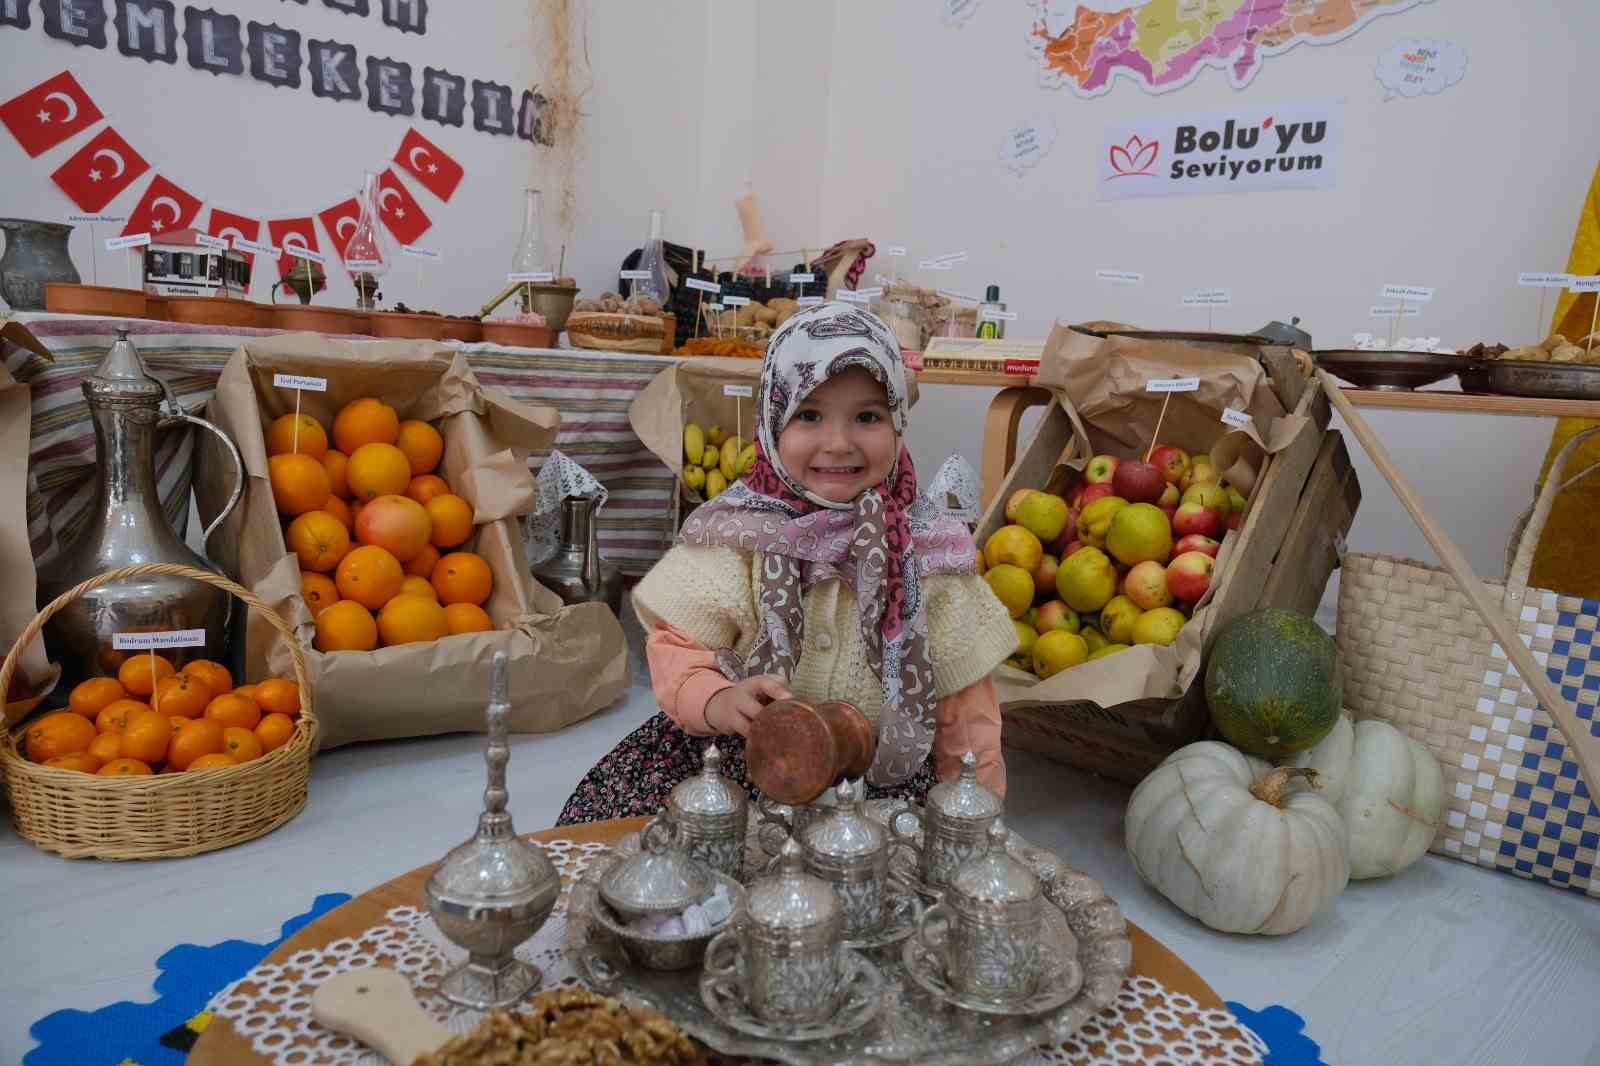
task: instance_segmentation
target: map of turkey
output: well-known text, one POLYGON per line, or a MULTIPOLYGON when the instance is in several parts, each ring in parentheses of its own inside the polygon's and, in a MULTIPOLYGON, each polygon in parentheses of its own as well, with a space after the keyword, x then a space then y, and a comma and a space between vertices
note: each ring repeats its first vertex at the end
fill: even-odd
POLYGON ((1067 2, 1060 0, 1035 0, 1040 11, 1029 32, 1029 46, 1040 64, 1041 80, 1050 87, 1066 86, 1085 98, 1107 93, 1117 75, 1134 80, 1149 93, 1166 92, 1188 84, 1206 67, 1226 69, 1235 88, 1242 88, 1253 78, 1266 57, 1278 55, 1300 43, 1326 44, 1345 39, 1379 16, 1395 14, 1431 0, 1142 0, 1067 2))

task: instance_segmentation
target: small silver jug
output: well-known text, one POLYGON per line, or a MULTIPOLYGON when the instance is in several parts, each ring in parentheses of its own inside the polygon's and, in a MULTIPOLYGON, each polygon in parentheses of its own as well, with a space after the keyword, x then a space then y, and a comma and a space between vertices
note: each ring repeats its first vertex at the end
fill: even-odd
POLYGON ((621 572, 612 564, 603 560, 599 554, 594 510, 599 498, 595 496, 567 496, 561 502, 561 542, 553 555, 532 567, 532 574, 540 583, 556 593, 564 603, 604 602, 620 617, 623 582, 621 572))
POLYGON ((899 811, 890 821, 892 832, 902 841, 914 844, 916 828, 922 831, 922 838, 918 873, 926 889, 937 890, 945 886, 960 866, 985 854, 988 848, 987 834, 990 827, 1002 815, 1003 805, 998 795, 977 781, 976 756, 969 751, 962 758, 962 768, 957 778, 939 783, 929 790, 922 814, 910 809, 899 811), (902 828, 910 823, 914 828, 902 828))
POLYGON ((833 791, 836 803, 835 813, 809 824, 802 837, 805 870, 831 886, 844 912, 844 938, 853 940, 871 936, 881 930, 890 916, 887 896, 890 861, 897 848, 915 852, 908 843, 892 838, 887 827, 865 814, 863 786, 859 780, 840 782, 833 791))
POLYGON ((703 862, 713 870, 742 881, 748 828, 749 802, 744 789, 721 773, 722 756, 713 743, 704 751, 702 771, 673 787, 667 806, 668 818, 679 827, 691 857, 703 862))

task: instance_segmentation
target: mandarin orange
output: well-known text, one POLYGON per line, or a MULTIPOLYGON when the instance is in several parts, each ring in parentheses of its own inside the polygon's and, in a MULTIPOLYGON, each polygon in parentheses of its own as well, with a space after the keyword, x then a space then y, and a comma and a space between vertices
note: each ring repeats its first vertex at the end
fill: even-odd
POLYGON ((55 768, 93 774, 101 767, 103 761, 88 752, 77 752, 53 757, 45 761, 45 765, 55 768))
POLYGON ((342 451, 331 448, 322 458, 322 463, 330 481, 330 490, 334 496, 346 498, 350 495, 347 480, 348 455, 342 451))
POLYGON ((96 736, 87 749, 87 753, 97 758, 102 764, 119 757, 121 753, 121 734, 116 732, 104 732, 96 736))
POLYGON ((411 419, 400 423, 396 445, 407 455, 413 476, 429 474, 438 466, 444 449, 444 442, 439 432, 427 422, 411 419))
POLYGON ((282 514, 295 516, 321 508, 332 492, 327 472, 319 461, 303 454, 289 453, 271 456, 268 461, 270 483, 277 510, 282 514))
POLYGON ((388 551, 378 546, 364 545, 351 550, 340 563, 335 574, 335 583, 343 600, 353 601, 371 610, 376 610, 398 593, 404 574, 399 561, 388 551))
POLYGON ((362 445, 351 454, 347 468, 347 481, 353 498, 369 502, 379 496, 404 494, 411 477, 409 463, 404 453, 392 444, 370 443, 362 445))
POLYGON ((188 765, 187 769, 197 771, 229 767, 238 765, 235 759, 225 753, 214 753, 201 756, 188 765))
POLYGON ((464 633, 490 631, 495 628, 492 619, 482 607, 469 603, 454 603, 444 607, 447 624, 452 635, 464 633))
POLYGON ((214 661, 201 659, 191 661, 182 668, 182 672, 196 675, 205 682, 213 696, 231 691, 234 687, 230 671, 224 666, 214 661))
POLYGON ((443 494, 430 499, 424 506, 432 527, 431 542, 436 548, 445 549, 457 547, 465 543, 473 535, 474 509, 464 498, 454 494, 443 494))
POLYGON ((260 706, 252 698, 241 696, 237 692, 217 697, 208 704, 204 716, 224 726, 237 726, 252 730, 259 723, 261 716, 260 706))
POLYGON ((224 747, 224 726, 214 720, 203 718, 190 721, 176 732, 170 742, 167 757, 168 765, 178 770, 187 769, 194 760, 207 755, 222 752, 224 747))
POLYGON ((380 636, 386 646, 435 640, 449 633, 443 607, 432 597, 401 593, 389 600, 380 611, 377 619, 380 636))
POLYGON ((299 686, 293 681, 285 678, 273 677, 256 684, 255 700, 265 714, 278 713, 292 718, 299 714, 301 706, 299 686))
POLYGON ((239 727, 226 727, 224 731, 224 753, 240 763, 249 761, 263 754, 264 748, 261 741, 252 730, 239 727))
POLYGON ((290 524, 285 535, 286 545, 298 558, 301 569, 316 572, 326 572, 334 569, 350 549, 349 533, 344 523, 338 518, 324 510, 312 510, 298 516, 290 524))
POLYGON ((172 663, 160 655, 146 652, 133 656, 123 663, 118 672, 118 679, 129 696, 149 697, 153 693, 157 682, 173 675, 176 671, 172 663))
POLYGON ((301 572, 301 588, 302 596, 314 617, 340 599, 337 588, 333 580, 326 575, 312 572, 301 572))
POLYGON ((416 576, 425 579, 431 578, 432 573, 442 554, 433 545, 429 544, 424 547, 421 553, 411 560, 403 564, 404 573, 409 576, 416 576))
POLYGON ((359 602, 347 599, 334 603, 315 618, 316 632, 313 646, 321 652, 347 651, 369 651, 378 647, 378 628, 371 612, 359 602))
POLYGON ((129 757, 119 757, 103 765, 96 773, 100 776, 146 776, 154 774, 151 766, 142 761, 129 757))
POLYGON ((450 486, 440 477, 430 474, 412 478, 405 491, 405 495, 424 505, 431 499, 437 496, 446 494, 451 491, 450 486))
POLYGON ((274 420, 265 432, 265 440, 268 456, 291 453, 305 454, 320 461, 328 450, 328 438, 324 427, 312 415, 287 413, 274 420))
POLYGON ((129 718, 134 714, 154 709, 146 702, 129 698, 115 701, 100 712, 95 721, 95 727, 99 733, 112 733, 120 735, 126 728, 129 718))
POLYGON ((173 731, 169 718, 157 711, 131 713, 121 737, 119 757, 135 759, 154 766, 166 757, 173 731))
POLYGON ((68 698, 68 709, 87 718, 92 719, 106 706, 118 699, 124 698, 128 694, 118 679, 107 677, 99 677, 86 680, 74 687, 68 698))
POLYGON ((275 750, 288 742, 293 735, 295 727, 293 720, 285 714, 274 713, 265 715, 254 731, 265 752, 275 750))
POLYGON ((455 552, 444 556, 436 566, 431 578, 441 604, 466 603, 481 605, 487 600, 492 590, 493 580, 489 566, 483 558, 471 552, 455 552))
POLYGON ((369 443, 394 444, 399 436, 399 418, 394 408, 376 398, 367 397, 352 401, 337 413, 333 426, 333 436, 337 449, 351 456, 362 446, 369 443))
POLYGON ((33 762, 44 762, 53 758, 87 751, 96 737, 95 726, 84 716, 68 711, 56 711, 44 716, 29 726, 26 732, 26 757, 33 762))
POLYGON ((200 717, 208 703, 217 695, 199 674, 185 671, 160 681, 151 702, 152 708, 168 716, 180 716, 186 718, 200 717))

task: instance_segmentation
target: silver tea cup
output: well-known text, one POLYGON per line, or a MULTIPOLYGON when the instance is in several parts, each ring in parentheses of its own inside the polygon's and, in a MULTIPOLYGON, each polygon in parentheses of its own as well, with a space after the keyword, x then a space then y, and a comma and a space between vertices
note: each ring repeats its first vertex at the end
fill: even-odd
POLYGON ((844 912, 844 937, 849 940, 869 938, 880 932, 891 918, 891 859, 898 850, 916 854, 911 845, 892 837, 888 829, 865 813, 862 788, 860 781, 842 782, 834 788, 835 812, 810 824, 801 837, 806 872, 830 884, 844 912))
POLYGON ((915 846, 917 833, 922 835, 917 873, 925 888, 937 891, 947 885, 960 867, 985 854, 988 850, 987 833, 1003 812, 1002 802, 994 792, 976 781, 976 756, 969 751, 963 758, 960 776, 929 789, 925 806, 921 812, 909 807, 896 812, 889 821, 892 833, 899 841, 915 846))

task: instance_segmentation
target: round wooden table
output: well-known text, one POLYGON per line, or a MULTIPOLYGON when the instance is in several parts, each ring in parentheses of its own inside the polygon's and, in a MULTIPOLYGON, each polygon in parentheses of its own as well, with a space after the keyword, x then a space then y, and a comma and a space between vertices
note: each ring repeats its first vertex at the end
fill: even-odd
MULTIPOLYGON (((402 875, 355 898, 308 925, 266 957, 262 964, 278 964, 300 950, 319 948, 339 938, 354 936, 382 922, 389 909, 404 906, 423 907, 423 887, 434 866, 430 864, 402 875)), ((1132 948, 1131 976, 1150 976, 1172 991, 1187 994, 1203 1009, 1226 1010, 1220 998, 1187 964, 1154 938, 1129 921, 1127 929, 1132 948)), ((235 1032, 226 1018, 214 1017, 189 1054, 187 1066, 270 1066, 269 1061, 256 1053, 248 1041, 235 1032)), ((641 829, 648 819, 638 818, 584 824, 526 834, 527 839, 539 841, 562 839, 578 842, 614 843, 627 833, 641 829)))

